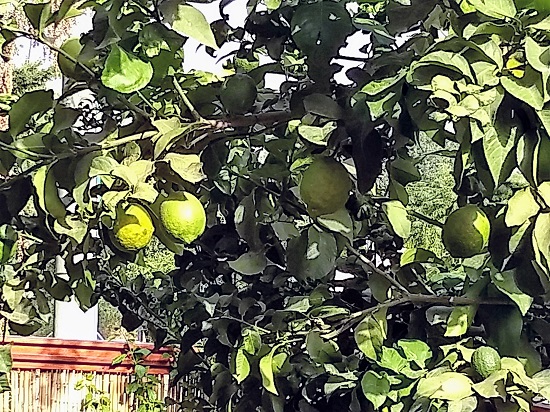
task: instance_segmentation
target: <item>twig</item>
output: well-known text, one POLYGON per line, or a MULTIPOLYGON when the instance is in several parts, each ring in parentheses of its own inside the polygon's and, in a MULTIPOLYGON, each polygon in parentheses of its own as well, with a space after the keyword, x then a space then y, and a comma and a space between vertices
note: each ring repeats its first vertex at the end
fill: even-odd
POLYGON ((402 285, 396 280, 387 273, 377 268, 375 264, 369 259, 348 243, 346 246, 349 251, 354 255, 363 263, 373 272, 383 277, 401 292, 405 295, 410 295, 410 292, 402 285))
POLYGON ((412 210, 408 210, 408 213, 412 216, 421 220, 422 220, 427 223, 435 226, 442 229, 444 226, 444 224, 436 220, 426 216, 416 211, 412 210))
POLYGON ((28 156, 44 159, 55 159, 55 156, 34 152, 26 149, 13 146, 10 145, 0 141, 0 148, 4 148, 2 149, 17 151, 24 154, 28 156))
POLYGON ((203 118, 200 114, 195 108, 191 102, 188 98, 185 92, 181 87, 179 83, 176 78, 173 78, 173 84, 181 99, 190 111, 194 119, 199 122, 204 122, 203 118))

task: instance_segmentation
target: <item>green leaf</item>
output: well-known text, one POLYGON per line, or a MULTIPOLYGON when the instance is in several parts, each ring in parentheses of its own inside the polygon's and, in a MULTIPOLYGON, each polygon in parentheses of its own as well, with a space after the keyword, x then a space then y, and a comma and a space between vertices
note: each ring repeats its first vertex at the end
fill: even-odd
POLYGON ((361 92, 373 97, 378 95, 384 92, 400 83, 404 78, 406 74, 406 70, 400 70, 397 75, 377 80, 373 80, 367 83, 361 90, 361 92))
POLYGON ((153 68, 151 64, 140 59, 116 45, 113 45, 111 51, 107 57, 101 77, 102 83, 107 87, 122 93, 130 93, 141 90, 148 85, 153 75, 153 68))
POLYGON ((342 109, 334 99, 328 96, 321 94, 317 93, 313 93, 305 97, 303 101, 304 107, 306 112, 312 114, 324 117, 324 118, 336 120, 342 118, 342 109))
POLYGON ((327 122, 323 127, 316 126, 304 125, 302 124, 298 126, 297 130, 299 135, 304 139, 310 142, 318 145, 325 146, 328 144, 328 140, 333 131, 336 129, 336 122, 327 122))
POLYGON ((165 21, 170 24, 175 31, 184 36, 192 38, 203 44, 216 50, 218 49, 213 32, 203 13, 191 5, 182 3, 177 0, 169 0, 161 3, 159 8, 165 21))
POLYGON ((243 381, 249 376, 250 372, 250 364, 246 355, 242 348, 237 351, 235 358, 235 377, 239 385, 243 381))
POLYGON ((257 251, 252 251, 246 253, 242 255, 237 259, 232 261, 228 261, 228 265, 234 270, 240 273, 247 275, 251 275, 261 273, 266 267, 268 262, 264 252, 263 251, 255 252, 257 251))
POLYGON ((341 358, 337 344, 331 340, 326 340, 322 338, 320 332, 311 330, 306 337, 306 350, 314 362, 324 364, 339 361, 341 358))
POLYGON ((334 270, 337 252, 337 245, 336 240, 333 234, 328 232, 319 231, 314 225, 307 230, 303 231, 300 237, 289 240, 287 251, 288 269, 291 274, 301 280, 312 279, 321 279, 334 270))
POLYGON ((42 3, 26 3, 23 7, 25 14, 29 20, 34 29, 41 33, 47 25, 48 20, 52 17, 51 2, 48 2, 42 3))
POLYGON ((246 352, 251 355, 256 355, 260 351, 262 342, 261 337, 257 330, 252 328, 246 328, 242 333, 243 339, 241 347, 246 352))
POLYGON ((529 66, 527 66, 523 78, 517 78, 513 76, 502 76, 500 79, 502 85, 510 94, 526 103, 537 110, 542 110, 545 102, 543 89, 542 74, 536 71, 529 66))
POLYGON ((393 230, 396 234, 406 240, 410 235, 411 229, 411 222, 408 217, 408 213, 404 205, 400 201, 396 200, 392 200, 384 203, 382 207, 384 211, 387 216, 393 230))
POLYGON ((350 238, 353 231, 353 222, 351 217, 349 213, 346 208, 342 208, 337 211, 331 214, 318 216, 317 220, 320 224, 329 230, 333 232, 339 233, 350 238))
POLYGON ((491 374, 487 378, 480 382, 473 385, 472 387, 474 390, 476 392, 484 398, 500 398, 505 401, 506 397, 506 382, 508 375, 508 371, 504 370, 498 370, 491 374))
POLYGON ((38 204, 43 211, 51 215, 58 220, 63 220, 66 214, 66 210, 65 206, 59 197, 58 189, 56 185, 56 180, 51 166, 43 166, 37 170, 37 171, 33 177, 33 182, 38 198, 38 204))
POLYGON ((386 377, 379 374, 373 371, 367 371, 363 376, 361 382, 361 386, 363 393, 368 400, 373 404, 375 410, 379 410, 386 400, 388 394, 390 390, 390 383, 386 377))
POLYGON ((435 66, 450 69, 467 78, 473 82, 475 82, 468 60, 460 54, 447 51, 437 50, 426 55, 419 60, 411 64, 407 76, 407 81, 410 83, 415 83, 415 71, 421 68, 426 68, 430 66, 435 66))
POLYGON ((432 357, 432 352, 429 346, 424 342, 420 340, 414 339, 400 339, 397 343, 397 345, 402 351, 404 355, 407 360, 414 363, 421 368, 425 368, 427 363, 432 357))
POLYGON ((497 272, 494 268, 490 273, 493 284, 503 293, 516 303, 522 315, 525 316, 533 301, 532 297, 522 292, 518 287, 515 281, 514 271, 497 272))
POLYGON ((446 330, 444 336, 449 337, 456 337, 461 336, 465 334, 472 323, 475 315, 477 311, 477 306, 473 305, 468 305, 464 306, 458 306, 454 307, 447 320, 447 325, 446 330))
POLYGON ((364 319, 358 324, 354 334, 355 340, 359 348, 365 355, 368 359, 376 360, 378 352, 380 352, 386 337, 386 331, 387 327, 386 318, 386 310, 380 310, 375 313, 366 315, 364 319))
POLYGON ((276 345, 271 349, 269 353, 262 357, 259 362, 260 373, 262 378, 262 384, 265 389, 269 392, 273 393, 274 395, 278 395, 277 389, 275 385, 274 377, 273 364, 273 357, 276 351, 280 345, 276 345))
POLYGON ((517 191, 508 201, 505 219, 506 226, 519 226, 524 224, 529 219, 537 214, 540 210, 540 206, 534 198, 531 188, 528 187, 517 191))
POLYGON ((496 187, 508 177, 505 172, 508 158, 513 157, 515 153, 514 150, 518 137, 518 129, 516 125, 509 127, 504 126, 500 127, 487 127, 483 128, 483 149, 487 163, 496 187))
POLYGON ((40 90, 31 92, 25 93, 17 102, 13 104, 9 112, 9 132, 12 137, 16 136, 24 130, 27 124, 33 115, 41 114, 53 107, 53 91, 44 91, 40 90))
POLYGON ((390 370, 398 374, 406 367, 409 365, 406 359, 402 357, 400 353, 396 349, 383 346, 380 358, 378 362, 379 366, 390 370))
POLYGON ((11 352, 12 348, 12 344, 3 344, 1 345, 0 346, 0 373, 3 373, 8 374, 11 372, 12 364, 12 357, 11 352))
POLYGON ((428 250, 420 248, 411 248, 404 251, 400 258, 400 266, 405 266, 412 263, 428 263, 443 264, 443 261, 437 257, 434 253, 428 250))
POLYGON ((427 397, 431 399, 439 399, 453 401, 460 400, 468 397, 473 394, 472 387, 473 383, 468 377, 463 374, 455 372, 443 372, 443 373, 420 379, 417 388, 416 397, 427 397))
POLYGON ((546 268, 550 268, 550 213, 540 213, 536 218, 532 236, 533 247, 537 263, 546 268))
POLYGON ((352 25, 350 16, 342 3, 327 1, 299 5, 294 12, 291 22, 291 28, 292 36, 298 47, 307 55, 311 57, 316 57, 324 60, 334 55, 352 29, 352 25))
POLYGON ((488 16, 496 18, 508 17, 513 19, 516 18, 517 10, 513 0, 467 0, 473 6, 480 12, 488 16))
POLYGON ((206 178, 202 170, 202 163, 199 156, 194 154, 186 154, 168 153, 163 159, 169 163, 171 169, 176 173, 184 180, 193 183, 197 183, 206 178))

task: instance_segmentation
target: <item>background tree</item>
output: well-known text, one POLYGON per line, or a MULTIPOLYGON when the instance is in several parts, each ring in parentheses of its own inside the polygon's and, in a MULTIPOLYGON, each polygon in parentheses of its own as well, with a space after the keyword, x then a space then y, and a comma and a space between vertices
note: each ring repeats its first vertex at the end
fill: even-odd
POLYGON ((549 394, 546 305, 550 271, 548 138, 548 60, 550 7, 540 0, 451 0, 369 1, 354 6, 341 2, 251 2, 244 27, 231 27, 220 1, 220 19, 209 24, 196 6, 176 1, 108 1, 92 4, 94 29, 69 50, 59 49, 43 35, 47 27, 73 15, 79 6, 68 0, 54 13, 47 3, 25 8, 33 33, 3 24, 2 38, 29 37, 59 51, 61 68, 72 80, 59 100, 46 90, 27 93, 11 106, 9 130, 0 135, 1 163, 5 178, 0 185, 0 207, 4 249, 2 315, 18 333, 32 333, 46 316, 46 294, 62 300, 74 293, 85 309, 102 297, 120 309, 123 325, 130 331, 144 324, 157 345, 174 344, 179 348, 174 378, 194 374, 204 396, 184 401, 185 410, 325 411, 329 410, 528 411, 532 402, 549 394), (437 156, 453 159, 453 188, 457 202, 442 216, 427 217, 408 196, 410 186, 432 170, 418 165, 419 143, 427 140, 439 145, 437 156), (227 42, 237 42, 240 48, 229 58, 238 72, 224 80, 208 73, 183 71, 183 46, 192 37, 213 53, 227 42), (176 255, 175 270, 127 279, 118 275, 121 267, 143 260, 143 246, 154 236, 176 255), (411 217, 441 227, 443 244, 454 259, 447 262, 424 248, 401 250, 411 235, 411 217), (358 32, 370 34, 359 67, 346 71, 352 85, 338 84, 334 79, 347 37, 358 32), (8 261, 17 236, 30 240, 22 262, 8 261), (66 97, 84 90, 93 96, 93 104, 75 109, 66 97), (266 73, 282 74, 285 79, 279 91, 266 88, 266 73), (60 276, 53 263, 56 256, 63 257, 69 274, 60 276), (30 218, 19 213, 30 198, 38 213, 30 218), (260 66, 257 55, 269 56, 260 66))

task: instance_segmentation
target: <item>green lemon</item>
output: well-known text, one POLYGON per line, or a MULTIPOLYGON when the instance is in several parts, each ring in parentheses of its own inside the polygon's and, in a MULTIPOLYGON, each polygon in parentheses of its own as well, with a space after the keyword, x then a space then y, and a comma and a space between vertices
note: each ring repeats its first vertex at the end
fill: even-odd
POLYGON ((442 239, 445 247, 454 258, 467 258, 481 253, 488 243, 490 232, 490 223, 484 212, 478 207, 474 205, 467 205, 456 210, 449 215, 443 227, 442 239))
POLYGON ((476 371, 481 377, 486 378, 495 371, 500 370, 501 366, 501 359, 499 353, 493 348, 488 346, 484 346, 478 348, 473 352, 471 361, 472 365, 476 371))
POLYGON ((254 104, 257 96, 257 90, 255 81, 251 77, 246 74, 236 74, 224 80, 220 93, 220 99, 227 112, 231 114, 243 114, 250 110, 254 104))
POLYGON ((162 223, 165 228, 173 237, 186 243, 190 243, 197 239, 204 231, 206 227, 206 214, 202 203, 192 194, 188 192, 184 192, 175 198, 170 198, 164 201, 160 206, 160 218, 162 223))
POLYGON ((322 156, 314 159, 304 173, 299 187, 302 200, 306 203, 308 211, 312 217, 316 217, 333 213, 344 207, 349 197, 349 193, 352 187, 352 183, 348 173, 343 165, 332 158, 322 156))
POLYGON ((143 248, 149 244, 152 238, 154 231, 154 227, 149 213, 140 205, 132 204, 125 209, 118 210, 113 230, 115 237, 121 246, 128 250, 137 250, 143 248))
MULTIPOLYGON (((58 52, 57 60, 60 69, 64 76, 78 80, 84 80, 88 77, 84 70, 77 64, 62 54, 58 52)), ((79 61, 79 57, 83 49, 83 46, 80 42, 80 38, 72 38, 67 40, 61 45, 60 49, 67 53, 71 57, 79 61)), ((86 61, 81 63, 88 65, 86 61)))

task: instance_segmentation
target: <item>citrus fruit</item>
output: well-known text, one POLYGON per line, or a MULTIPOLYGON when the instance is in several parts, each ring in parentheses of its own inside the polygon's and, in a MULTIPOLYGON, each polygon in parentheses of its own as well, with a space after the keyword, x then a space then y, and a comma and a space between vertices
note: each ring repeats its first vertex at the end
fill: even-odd
POLYGON ((349 193, 352 187, 352 183, 348 173, 343 165, 337 161, 331 158, 322 156, 314 159, 304 173, 299 187, 302 200, 306 203, 308 211, 312 217, 317 217, 322 215, 331 214, 344 207, 349 197, 349 193))
MULTIPOLYGON (((63 75, 78 80, 82 80, 86 78, 86 74, 82 68, 77 64, 62 54, 58 53, 57 59, 59 67, 63 75)), ((67 53, 70 56, 77 60, 78 60, 83 48, 83 46, 78 38, 72 38, 67 40, 61 45, 60 49, 67 53)))
POLYGON ((150 215, 142 206, 136 204, 132 204, 127 207, 118 211, 113 229, 115 237, 121 246, 128 250, 138 250, 148 245, 152 238, 154 231, 154 227, 150 215))
POLYGON ((476 371, 481 377, 486 378, 495 371, 500 370, 501 366, 501 359, 499 354, 494 348, 487 346, 483 346, 478 348, 473 352, 471 361, 472 365, 476 371))
POLYGON ((250 110, 254 104, 257 96, 257 90, 255 82, 251 77, 246 74, 235 74, 225 80, 222 86, 220 94, 220 99, 227 112, 231 114, 243 114, 250 110))
POLYGON ((443 227, 442 238, 445 247, 454 258, 466 258, 471 257, 482 252, 487 245, 490 233, 490 223, 486 215, 481 209, 474 205, 467 205, 456 210, 449 215, 443 227))
POLYGON ((170 198, 162 202, 160 206, 160 218, 162 223, 165 228, 173 237, 186 243, 190 243, 197 239, 204 231, 206 226, 206 214, 202 204, 194 195, 188 192, 184 192, 174 197, 170 198))

